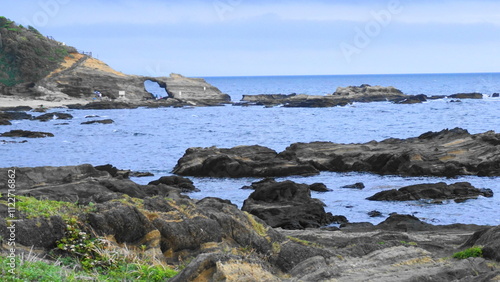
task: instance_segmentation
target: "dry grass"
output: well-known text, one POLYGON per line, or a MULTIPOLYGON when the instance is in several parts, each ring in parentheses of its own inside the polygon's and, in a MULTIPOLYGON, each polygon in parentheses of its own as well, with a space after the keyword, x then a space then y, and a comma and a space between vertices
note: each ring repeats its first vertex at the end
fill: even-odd
POLYGON ((126 75, 113 69, 108 65, 101 61, 94 58, 88 58, 83 65, 84 66, 90 68, 99 70, 105 72, 114 74, 120 76, 126 76, 126 75))

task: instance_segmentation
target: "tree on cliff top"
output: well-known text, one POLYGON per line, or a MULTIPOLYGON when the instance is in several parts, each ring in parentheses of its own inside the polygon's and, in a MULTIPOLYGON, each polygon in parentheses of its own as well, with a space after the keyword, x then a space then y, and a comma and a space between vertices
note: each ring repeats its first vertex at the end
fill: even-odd
POLYGON ((67 46, 52 39, 47 38, 34 28, 30 26, 26 28, 4 17, 0 17, 0 85, 11 86, 25 82, 37 82, 59 67, 64 58, 70 54, 77 52, 75 48, 67 46))

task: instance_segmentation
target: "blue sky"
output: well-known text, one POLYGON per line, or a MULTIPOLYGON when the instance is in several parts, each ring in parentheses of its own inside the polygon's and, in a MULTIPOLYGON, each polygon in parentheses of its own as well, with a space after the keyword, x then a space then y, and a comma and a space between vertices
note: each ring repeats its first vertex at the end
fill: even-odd
POLYGON ((298 75, 346 74, 493 72, 500 72, 500 1, 447 0, 443 1, 415 0, 285 1, 214 0, 202 1, 169 1, 153 0, 131 1, 126 0, 108 1, 45 0, 27 1, 0 0, 2 15, 24 25, 32 25, 44 34, 84 51, 89 51, 115 69, 130 74, 162 76, 174 72, 190 76, 298 75))

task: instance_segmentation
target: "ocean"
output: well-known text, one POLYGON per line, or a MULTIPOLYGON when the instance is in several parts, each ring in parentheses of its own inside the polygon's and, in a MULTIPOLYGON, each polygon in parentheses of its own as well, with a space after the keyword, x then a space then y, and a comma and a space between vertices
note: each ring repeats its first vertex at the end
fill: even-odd
MULTIPOLYGON (((228 147, 259 144, 280 151, 295 142, 330 141, 341 143, 356 143, 382 140, 390 137, 401 138, 415 137, 425 132, 460 127, 474 134, 491 130, 500 132, 500 98, 492 98, 491 94, 500 92, 500 73, 480 73, 474 74, 353 75, 321 76, 220 77, 206 77, 207 81, 232 97, 232 101, 239 101, 244 94, 306 94, 323 95, 335 92, 337 87, 364 84, 393 86, 408 94, 447 95, 464 92, 479 92, 485 94, 483 100, 464 100, 455 103, 449 99, 433 100, 421 104, 399 105, 387 102, 357 103, 343 107, 325 108, 242 107, 229 105, 220 107, 105 110, 83 110, 51 109, 52 112, 67 112, 75 117, 71 120, 53 120, 45 122, 23 120, 13 121, 13 125, 0 127, 0 132, 16 129, 50 132, 56 137, 30 140, 26 143, 12 144, 0 144, 1 167, 46 166, 75 165, 89 163, 94 165, 111 164, 121 169, 153 172, 155 177, 133 178, 138 183, 144 184, 170 173, 178 160, 189 147, 228 147), (115 123, 108 125, 80 125, 81 122, 90 120, 89 116, 114 119, 115 123)), ((278 181, 288 179, 301 183, 323 182, 334 191, 323 193, 312 192, 313 197, 321 199, 326 205, 325 209, 336 215, 344 215, 352 222, 366 222, 379 223, 392 212, 412 214, 427 222, 435 224, 469 223, 492 225, 500 225, 500 186, 498 177, 464 177, 454 178, 381 176, 367 173, 343 173, 323 172, 318 176, 277 178, 278 181), (480 198, 457 204, 450 200, 438 205, 423 201, 403 202, 372 202, 364 199, 380 191, 420 183, 433 183, 441 181, 451 183, 467 181, 479 188, 491 188, 496 195, 492 198, 480 198), (352 190, 339 187, 362 181, 367 188, 361 190, 352 190), (384 217, 372 218, 366 214, 373 210, 381 211, 384 217)), ((251 192, 239 188, 261 179, 249 178, 236 179, 192 178, 200 192, 191 193, 190 197, 200 199, 208 196, 228 199, 240 207, 251 192)), ((165 96, 164 90, 147 83, 147 89, 155 95, 165 96)))

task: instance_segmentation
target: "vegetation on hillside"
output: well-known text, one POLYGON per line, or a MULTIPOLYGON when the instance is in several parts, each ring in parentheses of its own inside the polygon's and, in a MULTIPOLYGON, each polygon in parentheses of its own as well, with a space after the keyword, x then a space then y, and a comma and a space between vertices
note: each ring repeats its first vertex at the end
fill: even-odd
POLYGON ((77 52, 75 48, 66 46, 59 42, 48 38, 43 35, 35 28, 31 26, 24 27, 4 17, 0 16, 0 85, 11 86, 25 82, 36 82, 46 76, 51 72, 59 67, 60 64, 69 53, 77 52))

